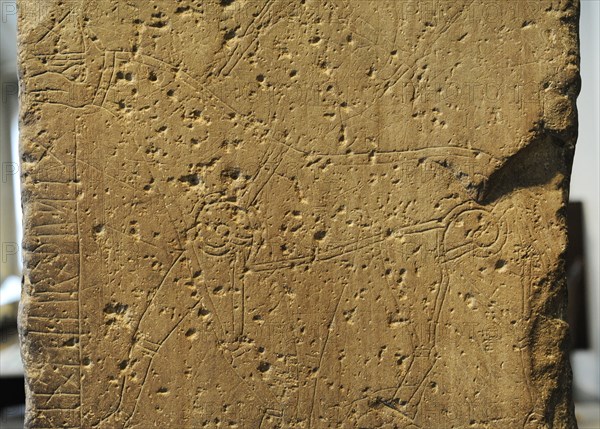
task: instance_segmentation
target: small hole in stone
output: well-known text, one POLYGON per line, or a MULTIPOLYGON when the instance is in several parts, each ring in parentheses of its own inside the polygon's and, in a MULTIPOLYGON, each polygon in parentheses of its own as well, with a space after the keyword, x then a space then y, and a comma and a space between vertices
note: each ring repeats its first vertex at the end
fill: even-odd
POLYGON ((236 33, 235 29, 229 29, 224 35, 224 40, 229 40, 233 39, 236 35, 236 33))
POLYGON ((268 362, 262 361, 264 362, 260 362, 257 368, 259 371, 263 373, 268 371, 270 369, 270 365, 268 362))
POLYGON ((506 261, 502 259, 498 259, 495 264, 495 269, 499 269, 503 268, 506 264, 506 261))
POLYGON ((326 235, 326 231, 322 230, 318 230, 320 231, 315 232, 313 237, 314 237, 315 240, 322 240, 326 235))

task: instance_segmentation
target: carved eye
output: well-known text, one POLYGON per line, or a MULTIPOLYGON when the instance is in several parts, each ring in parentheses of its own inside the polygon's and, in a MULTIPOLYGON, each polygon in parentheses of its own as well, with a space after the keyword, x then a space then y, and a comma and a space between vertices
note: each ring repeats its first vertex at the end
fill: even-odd
POLYGON ((199 246, 208 254, 215 256, 220 256, 227 253, 237 246, 242 246, 247 245, 252 242, 253 233, 254 229, 248 214, 242 208, 230 203, 221 202, 212 204, 204 208, 198 219, 200 223, 198 235, 200 239, 199 246))
POLYGON ((228 237, 230 233, 230 229, 229 226, 222 224, 220 224, 216 226, 215 230, 216 234, 222 237, 228 237))
POLYGON ((500 248, 505 237, 501 229, 501 224, 488 212, 482 209, 476 208, 467 208, 462 211, 456 212, 449 217, 450 221, 444 235, 444 247, 446 254, 448 260, 459 257, 467 253, 484 254, 490 254, 496 252, 500 248))
MULTIPOLYGON (((201 232, 201 238, 203 243, 205 247, 211 248, 215 250, 225 247, 229 241, 230 229, 227 225, 221 224, 209 224, 211 223, 205 225, 201 232)), ((213 253, 209 251, 208 253, 213 253)))

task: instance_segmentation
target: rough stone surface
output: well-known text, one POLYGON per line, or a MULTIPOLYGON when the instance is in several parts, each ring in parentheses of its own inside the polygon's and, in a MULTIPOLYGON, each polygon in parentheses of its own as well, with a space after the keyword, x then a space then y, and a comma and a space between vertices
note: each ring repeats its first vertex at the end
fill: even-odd
POLYGON ((20 328, 28 391, 27 426, 31 428, 475 428, 574 428, 567 357, 563 255, 566 241, 564 211, 576 132, 575 98, 578 90, 577 3, 566 1, 249 1, 88 1, 20 0, 21 109, 26 269, 20 328))

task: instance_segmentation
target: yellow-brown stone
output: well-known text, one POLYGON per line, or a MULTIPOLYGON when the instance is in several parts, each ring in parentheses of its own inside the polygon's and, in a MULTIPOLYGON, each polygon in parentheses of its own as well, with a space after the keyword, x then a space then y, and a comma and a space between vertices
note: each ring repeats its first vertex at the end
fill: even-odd
POLYGON ((500 429, 574 428, 564 314, 565 205, 576 132, 575 100, 578 90, 578 2, 556 1, 220 0, 202 1, 20 0, 21 133, 26 237, 24 243, 26 269, 21 317, 21 336, 28 392, 27 428, 307 428, 500 429))

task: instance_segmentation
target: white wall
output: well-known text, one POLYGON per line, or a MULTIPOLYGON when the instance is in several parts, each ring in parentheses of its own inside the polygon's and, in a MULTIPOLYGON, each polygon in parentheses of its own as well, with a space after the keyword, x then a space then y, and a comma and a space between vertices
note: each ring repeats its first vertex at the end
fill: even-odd
POLYGON ((17 144, 14 124, 16 119, 17 107, 16 28, 16 11, 14 2, 0 1, 0 163, 0 282, 10 275, 20 275, 21 264, 20 252, 16 251, 20 248, 20 226, 15 229, 15 224, 20 224, 18 190, 16 186, 19 179, 18 170, 16 144, 17 144))
POLYGON ((573 357, 573 366, 577 389, 581 392, 600 398, 600 373, 599 369, 600 355, 600 214, 600 111, 599 106, 600 90, 599 86, 600 16, 600 0, 581 0, 580 35, 582 89, 578 101, 580 127, 574 162, 570 196, 572 201, 582 201, 584 207, 586 242, 588 299, 587 306, 592 348, 592 352, 576 352, 573 357))

